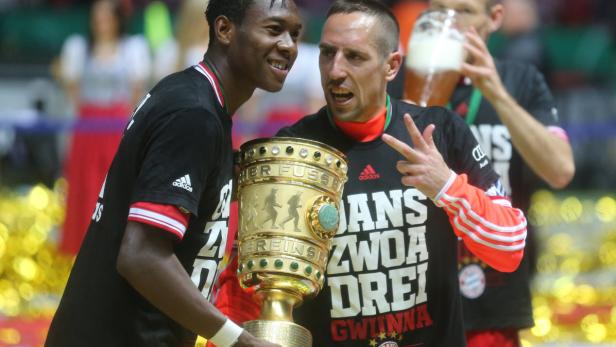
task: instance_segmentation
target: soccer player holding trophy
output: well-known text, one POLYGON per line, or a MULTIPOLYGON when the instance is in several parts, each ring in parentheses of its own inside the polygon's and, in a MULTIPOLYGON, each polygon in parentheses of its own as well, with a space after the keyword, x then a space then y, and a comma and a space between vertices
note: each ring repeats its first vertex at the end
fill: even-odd
MULTIPOLYGON (((348 158, 347 180, 338 208, 340 218, 325 269, 325 276, 320 294, 293 310, 295 322, 311 331, 313 346, 463 346, 465 342, 457 274, 458 238, 485 262, 502 271, 514 271, 523 256, 526 233, 526 219, 520 210, 513 208, 505 196, 498 177, 470 130, 461 118, 442 107, 420 107, 391 98, 386 92, 387 83, 393 79, 402 65, 402 57, 398 49, 398 24, 388 8, 376 0, 338 0, 330 7, 321 37, 319 67, 327 105, 319 111, 280 131, 277 136, 303 138, 327 144, 339 150, 348 158)), ((283 168, 272 168, 257 159, 262 143, 246 144, 242 160, 248 155, 248 165, 242 169, 241 182, 248 176, 268 183, 272 172, 280 176, 283 168)), ((255 277, 248 269, 250 259, 242 255, 244 242, 240 234, 240 281, 247 287, 255 277)), ((257 243, 249 243, 248 250, 254 253, 271 250, 272 244, 261 240, 261 249, 257 243)), ((267 305, 262 307, 261 314, 288 307, 289 303, 284 305, 267 305)), ((280 206, 292 197, 290 192, 275 199, 280 206)), ((276 259, 263 258, 263 267, 276 266, 276 259)), ((315 149, 306 148, 304 160, 312 160, 315 149)), ((264 158, 275 149, 268 145, 262 150, 264 158)), ((258 195, 262 200, 272 192, 264 188, 258 195)), ((297 146, 286 145, 290 152, 297 153, 297 146)), ((285 149, 277 144, 277 157, 285 149)), ((286 232, 292 235, 293 227, 288 224, 286 232)), ((284 270, 289 265, 283 261, 278 263, 284 270)), ((245 215, 252 222, 251 209, 245 215)), ((262 264, 253 261, 252 270, 262 264)), ((281 214, 287 206, 276 207, 281 214)), ((246 310, 244 306, 231 310, 246 310)), ((288 167, 285 175, 292 175, 288 167)))

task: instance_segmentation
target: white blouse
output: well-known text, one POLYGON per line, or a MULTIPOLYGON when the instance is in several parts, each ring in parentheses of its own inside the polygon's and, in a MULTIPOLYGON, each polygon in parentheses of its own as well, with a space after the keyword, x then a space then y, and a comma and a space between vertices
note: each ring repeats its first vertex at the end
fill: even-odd
POLYGON ((90 55, 87 39, 80 35, 72 35, 65 42, 63 46, 60 59, 61 77, 66 80, 79 83, 81 103, 104 104, 131 102, 133 83, 147 81, 151 72, 151 58, 147 42, 142 36, 132 36, 121 39, 119 48, 111 59, 101 60, 90 55))

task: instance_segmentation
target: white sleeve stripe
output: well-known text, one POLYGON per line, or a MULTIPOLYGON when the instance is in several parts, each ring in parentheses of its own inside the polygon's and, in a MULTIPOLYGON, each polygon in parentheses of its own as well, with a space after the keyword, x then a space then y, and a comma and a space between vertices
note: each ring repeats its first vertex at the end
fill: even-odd
POLYGON ((450 175, 447 181, 436 196, 434 197, 433 201, 438 201, 446 192, 451 186, 454 182, 457 177, 457 174, 452 170, 450 170, 450 175))
MULTIPOLYGON (((523 230, 513 235, 503 235, 497 234, 493 232, 484 230, 481 226, 477 225, 468 219, 465 214, 463 210, 459 210, 460 214, 456 215, 454 218, 457 220, 462 222, 471 229, 471 232, 475 233, 481 236, 486 239, 508 243, 515 243, 526 239, 526 232, 527 231, 523 230)), ((447 208, 455 214, 455 211, 449 207, 447 208)))
POLYGON ((477 221, 484 226, 491 230, 506 233, 508 232, 513 233, 525 229, 527 224, 526 220, 523 216, 523 213, 519 209, 515 209, 516 212, 523 217, 521 223, 517 225, 513 226, 501 226, 493 223, 485 219, 472 210, 470 203, 466 199, 462 198, 455 198, 445 193, 440 201, 444 205, 451 205, 455 207, 459 210, 463 209, 467 211, 469 216, 477 221), (441 201, 445 200, 445 202, 441 201))
POLYGON ((184 235, 186 230, 186 226, 180 222, 174 219, 162 214, 148 210, 140 208, 132 207, 129 211, 129 217, 143 217, 147 219, 170 227, 184 235))
POLYGON ((162 229, 170 232, 181 238, 183 237, 183 233, 175 228, 169 225, 157 220, 143 216, 139 215, 129 214, 129 219, 134 221, 138 221, 151 222, 156 225, 157 225, 162 229))
POLYGON ((516 251, 523 250, 525 246, 525 242, 517 243, 519 244, 509 246, 494 244, 490 242, 486 241, 482 239, 460 224, 457 218, 454 218, 454 223, 460 231, 461 231, 477 243, 495 249, 503 251, 509 251, 513 252, 516 251))
POLYGON ((506 199, 493 199, 492 202, 501 206, 508 207, 512 207, 512 206, 510 201, 506 199))

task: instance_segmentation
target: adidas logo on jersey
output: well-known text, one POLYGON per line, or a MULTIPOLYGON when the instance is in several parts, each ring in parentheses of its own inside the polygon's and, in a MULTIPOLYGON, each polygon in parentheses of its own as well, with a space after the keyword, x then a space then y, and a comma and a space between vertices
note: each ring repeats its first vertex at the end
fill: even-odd
POLYGON ((194 191, 193 190, 190 178, 188 174, 186 174, 186 175, 182 177, 175 180, 172 184, 175 188, 176 187, 182 188, 190 192, 194 191))
POLYGON ((359 180, 363 181, 368 180, 372 180, 380 178, 380 176, 369 163, 360 174, 359 179, 359 180))

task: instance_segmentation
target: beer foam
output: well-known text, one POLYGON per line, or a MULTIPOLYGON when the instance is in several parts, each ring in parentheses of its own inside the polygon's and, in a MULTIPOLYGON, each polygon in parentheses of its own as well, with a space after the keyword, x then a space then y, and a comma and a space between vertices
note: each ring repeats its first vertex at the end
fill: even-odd
POLYGON ((420 34, 411 38, 408 49, 408 55, 405 63, 407 68, 412 69, 420 73, 430 73, 449 70, 459 71, 464 58, 464 54, 463 41, 444 36, 436 37, 432 35, 422 35, 420 34))

